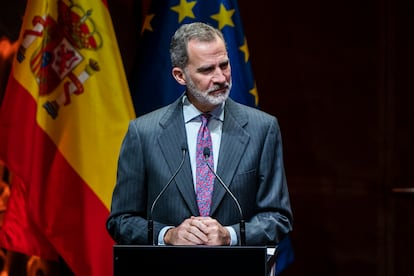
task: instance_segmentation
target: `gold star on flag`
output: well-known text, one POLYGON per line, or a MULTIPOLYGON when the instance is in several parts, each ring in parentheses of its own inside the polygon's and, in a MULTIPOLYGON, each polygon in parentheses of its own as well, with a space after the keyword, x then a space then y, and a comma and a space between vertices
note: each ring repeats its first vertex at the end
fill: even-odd
POLYGON ((233 27, 235 26, 231 18, 235 11, 234 9, 230 10, 226 10, 225 6, 222 4, 221 3, 219 13, 213 15, 210 17, 218 21, 219 27, 220 31, 221 30, 227 25, 233 27))
POLYGON ((240 51, 242 51, 244 53, 245 57, 245 61, 246 63, 249 59, 249 53, 247 43, 246 37, 244 40, 244 44, 243 45, 239 47, 240 51))
POLYGON ((255 105, 258 106, 259 101, 258 90, 257 92, 256 82, 255 85, 250 91, 249 89, 249 93, 253 95, 255 99, 255 105))
POLYGON ((192 10, 194 6, 196 3, 196 1, 192 2, 188 2, 185 0, 180 0, 180 4, 176 6, 171 7, 171 9, 179 14, 179 19, 178 21, 179 23, 183 21, 185 17, 194 18, 195 18, 194 14, 192 10))
POLYGON ((150 14, 146 16, 141 30, 141 34, 146 30, 147 30, 152 32, 153 30, 151 24, 151 22, 153 18, 156 15, 154 14, 150 14))

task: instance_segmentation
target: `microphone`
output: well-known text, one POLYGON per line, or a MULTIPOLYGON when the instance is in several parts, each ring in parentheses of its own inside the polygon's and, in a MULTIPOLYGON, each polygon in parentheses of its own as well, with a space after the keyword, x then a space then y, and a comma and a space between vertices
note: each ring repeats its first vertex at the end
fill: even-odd
POLYGON ((203 153, 205 160, 206 158, 206 163, 208 167, 222 186, 231 197, 235 203, 237 207, 240 214, 240 236, 241 240, 240 245, 243 246, 246 244, 245 227, 245 222, 242 209, 237 199, 227 186, 211 167, 209 163, 207 160, 210 156, 210 150, 207 146, 203 149, 203 153))
POLYGON ((152 219, 154 208, 159 199, 163 194, 168 187, 172 182, 181 169, 184 163, 186 154, 187 152, 187 147, 184 143, 181 148, 182 152, 182 159, 177 169, 168 181, 167 183, 162 189, 154 200, 151 207, 148 218, 148 243, 154 245, 154 240, 153 219, 152 219))

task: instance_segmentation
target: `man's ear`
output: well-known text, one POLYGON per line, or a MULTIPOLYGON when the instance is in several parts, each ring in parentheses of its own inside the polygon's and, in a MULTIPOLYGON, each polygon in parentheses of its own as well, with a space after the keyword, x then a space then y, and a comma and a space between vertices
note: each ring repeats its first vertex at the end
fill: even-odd
POLYGON ((182 85, 186 85, 185 74, 184 76, 183 70, 177 67, 174 67, 172 70, 172 74, 175 79, 178 83, 182 85))

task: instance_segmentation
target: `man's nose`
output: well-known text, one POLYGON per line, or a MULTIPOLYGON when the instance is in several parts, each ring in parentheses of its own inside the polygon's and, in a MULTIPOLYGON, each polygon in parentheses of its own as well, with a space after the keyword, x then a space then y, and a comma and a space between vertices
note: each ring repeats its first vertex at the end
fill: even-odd
POLYGON ((224 72, 219 68, 216 70, 215 70, 212 80, 214 81, 212 82, 218 83, 222 83, 226 81, 226 76, 224 72))

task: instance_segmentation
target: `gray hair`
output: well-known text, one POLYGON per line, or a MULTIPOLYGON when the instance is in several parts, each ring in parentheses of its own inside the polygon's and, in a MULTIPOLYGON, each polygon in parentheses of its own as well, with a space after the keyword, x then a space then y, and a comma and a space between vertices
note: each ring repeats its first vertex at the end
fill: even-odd
POLYGON ((194 39, 199 41, 208 42, 215 41, 217 37, 221 39, 225 42, 224 36, 221 31, 205 23, 199 22, 193 22, 195 23, 185 24, 181 25, 176 31, 171 40, 170 47, 170 54, 171 62, 173 67, 178 67, 184 69, 188 63, 189 58, 187 46, 189 41, 194 39))

